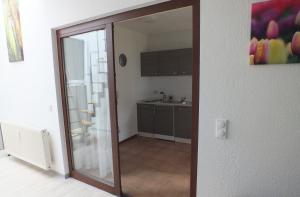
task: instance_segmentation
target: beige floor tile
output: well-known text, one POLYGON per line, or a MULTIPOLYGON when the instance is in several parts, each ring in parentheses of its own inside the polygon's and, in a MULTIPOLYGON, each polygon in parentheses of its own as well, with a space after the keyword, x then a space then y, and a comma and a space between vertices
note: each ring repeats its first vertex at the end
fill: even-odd
POLYGON ((122 176, 122 185, 123 191, 133 197, 189 197, 190 160, 191 149, 189 144, 184 144, 142 137, 137 137, 121 144, 120 147, 121 172, 122 176))

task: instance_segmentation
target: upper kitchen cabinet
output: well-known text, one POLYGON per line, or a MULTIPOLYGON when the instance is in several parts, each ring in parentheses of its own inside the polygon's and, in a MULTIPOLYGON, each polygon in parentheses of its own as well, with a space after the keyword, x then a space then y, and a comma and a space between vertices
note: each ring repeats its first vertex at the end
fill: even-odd
POLYGON ((167 76, 178 75, 179 73, 179 61, 178 50, 171 50, 169 51, 165 51, 159 52, 159 58, 158 75, 163 76, 167 76))
POLYGON ((141 75, 144 76, 154 76, 158 75, 159 57, 159 52, 144 52, 146 53, 141 53, 141 75))
POLYGON ((193 50, 191 49, 180 49, 182 50, 178 50, 179 56, 178 54, 179 58, 179 75, 192 75, 193 59, 193 50))
POLYGON ((193 62, 192 49, 188 48, 189 49, 181 49, 162 51, 151 52, 147 52, 141 53, 141 76, 171 76, 188 75, 192 75, 192 64, 193 62))

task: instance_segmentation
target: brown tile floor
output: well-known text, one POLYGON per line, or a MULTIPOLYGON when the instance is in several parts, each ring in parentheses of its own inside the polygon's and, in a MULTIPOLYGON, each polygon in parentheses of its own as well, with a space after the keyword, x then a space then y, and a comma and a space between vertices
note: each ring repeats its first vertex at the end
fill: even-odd
POLYGON ((191 148, 189 144, 177 143, 155 139, 140 137, 136 137, 132 139, 120 144, 121 171, 122 179, 122 186, 123 192, 131 197, 189 197, 190 162, 191 158, 190 159, 191 148))

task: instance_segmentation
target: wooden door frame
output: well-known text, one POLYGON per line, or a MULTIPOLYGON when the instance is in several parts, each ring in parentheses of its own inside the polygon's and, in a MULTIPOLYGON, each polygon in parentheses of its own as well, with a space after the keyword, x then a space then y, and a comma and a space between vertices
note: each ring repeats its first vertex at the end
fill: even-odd
POLYGON ((192 128, 191 151, 191 163, 190 186, 190 197, 196 197, 197 193, 197 171, 198 149, 198 132, 199 110, 199 96, 200 58, 200 0, 172 0, 152 5, 112 15, 70 25, 62 28, 56 29, 58 61, 60 76, 61 92, 64 117, 65 130, 67 149, 68 160, 71 171, 70 175, 75 178, 109 192, 119 196, 121 193, 121 181, 119 151, 118 137, 117 124, 116 97, 115 82, 116 78, 115 76, 114 49, 113 36, 109 38, 112 42, 108 44, 108 61, 113 63, 113 65, 109 65, 109 72, 113 72, 113 77, 109 77, 109 83, 115 87, 110 88, 110 107, 114 106, 111 112, 112 130, 112 142, 114 157, 114 161, 117 161, 117 166, 114 165, 114 169, 115 187, 109 187, 76 174, 72 173, 72 160, 70 147, 68 115, 66 97, 66 93, 64 88, 65 81, 62 48, 62 38, 99 29, 105 25, 112 31, 114 23, 148 15, 171 10, 189 6, 192 6, 193 12, 193 63, 192 86, 192 128))
POLYGON ((121 188, 119 163, 118 150, 118 137, 117 126, 116 111, 116 107, 115 102, 109 102, 111 126, 111 133, 112 147, 113 159, 114 181, 114 185, 105 184, 91 178, 80 173, 74 169, 73 155, 71 147, 70 128, 68 105, 67 93, 66 89, 65 68, 63 55, 63 38, 70 36, 91 32, 91 31, 104 30, 106 31, 107 51, 108 73, 109 97, 110 101, 114 100, 116 97, 115 93, 114 66, 114 60, 113 55, 114 51, 112 43, 113 43, 113 28, 111 23, 106 24, 101 24, 91 27, 86 28, 86 24, 79 24, 77 30, 67 34, 62 34, 57 30, 57 46, 58 54, 59 72, 60 78, 62 103, 64 119, 65 132, 67 149, 68 163, 70 174, 70 176, 76 179, 106 191, 117 195, 121 195, 121 188))

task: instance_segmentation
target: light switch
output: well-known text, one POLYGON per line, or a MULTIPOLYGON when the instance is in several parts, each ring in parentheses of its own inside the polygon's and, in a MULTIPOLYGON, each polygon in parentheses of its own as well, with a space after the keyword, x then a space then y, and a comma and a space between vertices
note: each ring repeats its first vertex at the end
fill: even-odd
POLYGON ((227 125, 228 121, 224 119, 217 119, 216 122, 216 138, 221 139, 226 139, 227 135, 227 125))

